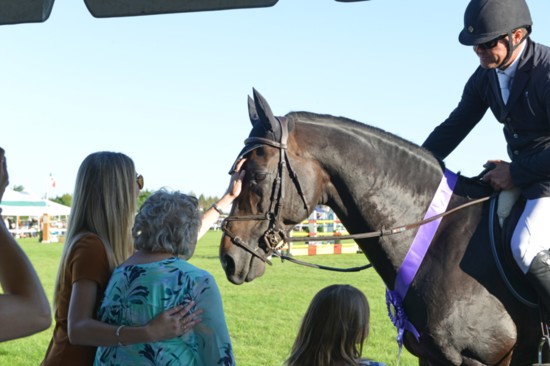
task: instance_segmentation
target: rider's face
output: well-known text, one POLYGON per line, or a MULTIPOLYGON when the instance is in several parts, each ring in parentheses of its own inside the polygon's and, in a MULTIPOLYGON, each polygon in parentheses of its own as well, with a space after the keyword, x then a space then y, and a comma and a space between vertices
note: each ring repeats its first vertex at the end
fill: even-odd
MULTIPOLYGON (((493 69, 499 67, 503 69, 510 65, 514 60, 521 49, 516 48, 512 56, 505 65, 500 65, 506 58, 508 50, 508 41, 509 37, 507 35, 503 35, 493 40, 480 45, 473 46, 474 51, 479 58, 481 66, 486 69, 493 69)), ((512 32, 513 42, 514 45, 518 45, 522 39, 522 30, 516 30, 512 32)))
POLYGON ((479 58, 481 66, 486 69, 493 69, 499 66, 506 57, 507 53, 507 48, 508 38, 507 36, 503 38, 500 37, 497 39, 482 45, 477 45, 473 46, 474 51, 479 58))

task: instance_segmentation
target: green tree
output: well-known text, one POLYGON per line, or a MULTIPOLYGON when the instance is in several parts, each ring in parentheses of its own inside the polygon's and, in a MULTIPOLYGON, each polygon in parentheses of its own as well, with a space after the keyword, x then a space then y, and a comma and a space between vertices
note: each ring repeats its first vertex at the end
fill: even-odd
POLYGON ((141 208, 141 207, 148 197, 152 195, 154 192, 147 189, 146 190, 142 190, 139 192, 138 199, 138 209, 141 208))
POLYGON ((23 192, 25 188, 23 185, 14 185, 13 188, 14 191, 19 192, 23 192))
MULTIPOLYGON (((198 206, 201 211, 207 210, 207 209, 220 199, 216 196, 206 196, 202 194, 198 196, 193 192, 191 191, 186 194, 198 198, 198 206)), ((141 190, 138 196, 138 209, 142 206, 146 199, 154 193, 155 191, 141 190)))
POLYGON ((199 208, 203 211, 207 210, 209 208, 220 199, 216 196, 206 196, 202 193, 198 198, 199 204, 199 208))
POLYGON ((72 195, 66 193, 61 196, 57 196, 57 197, 51 199, 51 201, 67 206, 72 206, 72 195))

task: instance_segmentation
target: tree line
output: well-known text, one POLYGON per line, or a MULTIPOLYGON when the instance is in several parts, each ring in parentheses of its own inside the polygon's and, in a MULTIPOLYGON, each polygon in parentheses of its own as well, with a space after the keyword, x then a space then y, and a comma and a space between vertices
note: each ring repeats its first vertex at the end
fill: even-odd
MULTIPOLYGON (((206 196, 203 194, 199 195, 198 198, 193 192, 189 192, 188 195, 192 196, 197 197, 199 203, 199 208, 202 212, 206 210, 219 200, 219 196, 206 196)), ((63 195, 50 198, 49 199, 54 202, 67 206, 72 206, 72 195, 67 193, 63 194, 63 195)), ((147 189, 139 192, 138 198, 138 208, 140 208, 147 198, 155 192, 147 189)), ((20 185, 14 185, 13 190, 21 192, 24 191, 24 187, 20 185)))

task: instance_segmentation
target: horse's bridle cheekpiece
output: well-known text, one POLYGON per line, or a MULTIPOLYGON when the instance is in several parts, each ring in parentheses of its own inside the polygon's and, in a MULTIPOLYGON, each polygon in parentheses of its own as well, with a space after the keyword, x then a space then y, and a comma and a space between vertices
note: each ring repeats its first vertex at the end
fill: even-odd
POLYGON ((296 188, 303 202, 305 211, 309 214, 309 207, 298 178, 290 163, 287 151, 287 142, 289 134, 287 118, 281 117, 275 117, 281 128, 281 134, 279 142, 267 138, 259 137, 250 137, 245 140, 245 154, 263 146, 271 146, 279 149, 279 160, 277 174, 274 180, 270 201, 269 211, 264 214, 239 216, 235 215, 227 217, 224 221, 222 227, 224 234, 231 238, 232 242, 266 263, 271 264, 269 257, 279 250, 288 240, 286 232, 279 217, 284 199, 284 188, 283 183, 286 169, 296 188), (258 252, 259 247, 252 248, 240 238, 231 232, 229 228, 229 223, 233 221, 247 221, 249 220, 265 220, 269 221, 269 226, 263 236, 266 251, 265 255, 258 252))

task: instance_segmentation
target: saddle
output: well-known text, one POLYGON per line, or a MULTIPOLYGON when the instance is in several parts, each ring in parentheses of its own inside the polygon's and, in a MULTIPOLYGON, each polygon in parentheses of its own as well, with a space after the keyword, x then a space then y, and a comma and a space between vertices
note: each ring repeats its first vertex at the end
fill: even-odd
MULTIPOLYGON (((512 255, 510 242, 515 228, 525 206, 526 200, 520 194, 518 188, 508 191, 504 191, 499 194, 496 212, 496 216, 491 209, 489 221, 498 218, 500 226, 495 226, 495 231, 491 237, 491 245, 495 247, 495 258, 503 279, 510 290, 516 299, 531 307, 539 307, 540 301, 535 291, 527 281, 525 276, 516 263, 512 255), (501 235, 500 240, 495 241, 493 236, 501 235), (503 269, 500 269, 499 262, 503 269)), ((550 363, 542 363, 544 359, 548 360, 548 353, 550 350, 550 341, 548 323, 550 314, 546 313, 544 306, 540 306, 542 336, 538 345, 538 362, 532 366, 550 366, 550 363)))
MULTIPOLYGON (((497 197, 492 197, 490 202, 489 219, 488 217, 489 227, 490 245, 500 275, 508 289, 516 299, 525 305, 534 308, 539 308, 541 312, 541 321, 542 337, 538 345, 538 363, 531 366, 550 366, 550 363, 542 363, 543 358, 548 359, 548 351, 550 347, 550 338, 548 335, 548 314, 545 314, 544 306, 539 306, 540 301, 536 292, 528 282, 525 276, 515 261, 511 249, 511 240, 515 229, 525 207, 526 199, 522 197, 518 188, 510 190, 501 191, 497 197), (549 346, 545 350, 545 345, 549 346), (497 219, 499 224, 496 226, 497 219)), ((486 169, 477 176, 479 182, 487 171, 494 168, 495 164, 485 164, 486 169)))

